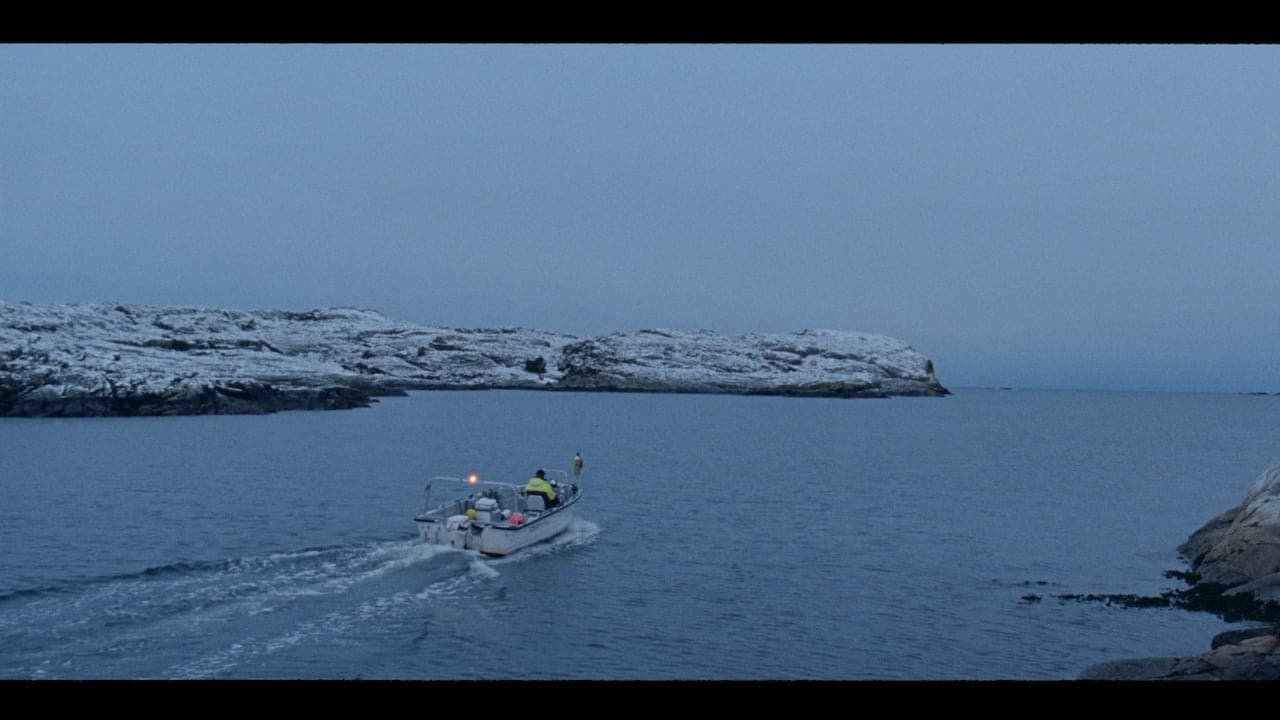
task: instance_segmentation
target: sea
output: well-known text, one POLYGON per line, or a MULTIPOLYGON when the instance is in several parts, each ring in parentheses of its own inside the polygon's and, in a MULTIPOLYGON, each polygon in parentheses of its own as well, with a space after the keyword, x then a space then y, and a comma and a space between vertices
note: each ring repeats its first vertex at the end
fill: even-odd
POLYGON ((1249 625, 1175 608, 1128 608, 1061 597, 1094 593, 1156 594, 1183 586, 1166 571, 1187 569, 1176 547, 1207 520, 1239 502, 1256 477, 1279 459, 1280 396, 963 388, 944 398, 834 399, 710 395, 513 391, 435 391, 384 399, 368 409, 262 415, 0 420, 0 679, 779 680, 1067 680, 1098 661, 1204 653, 1214 633, 1249 625), (538 467, 567 470, 576 451, 584 458, 576 520, 562 536, 504 559, 422 545, 414 524, 429 477, 477 474, 488 480, 523 483, 538 467))

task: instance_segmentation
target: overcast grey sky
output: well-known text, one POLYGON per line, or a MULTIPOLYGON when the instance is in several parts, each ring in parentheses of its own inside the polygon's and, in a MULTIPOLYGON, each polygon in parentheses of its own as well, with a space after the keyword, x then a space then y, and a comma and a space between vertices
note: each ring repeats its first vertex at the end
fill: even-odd
POLYGON ((0 298, 38 302, 101 301, 256 309, 355 305, 416 322, 464 326, 518 325, 588 334, 656 327, 745 332, 825 327, 892 334, 932 357, 945 385, 1280 392, 1276 279, 1280 255, 1280 48, 1248 46, 774 46, 542 45, 102 46, 0 45, 0 298))

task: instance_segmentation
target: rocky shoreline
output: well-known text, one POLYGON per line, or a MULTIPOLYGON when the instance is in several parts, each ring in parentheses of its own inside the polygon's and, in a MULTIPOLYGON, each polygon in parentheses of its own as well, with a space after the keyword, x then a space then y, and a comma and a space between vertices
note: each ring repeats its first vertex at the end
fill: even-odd
POLYGON ((725 335, 703 330, 644 330, 591 337, 523 328, 454 328, 417 325, 390 319, 371 309, 334 308, 305 311, 242 311, 188 307, 156 307, 100 303, 45 305, 0 300, 0 416, 20 417, 266 413, 298 409, 343 409, 369 406, 379 396, 401 395, 410 390, 469 389, 531 389, 573 391, 715 393, 854 398, 902 396, 944 396, 950 393, 935 378, 932 361, 900 340, 875 334, 829 330, 805 330, 798 333, 725 335))
POLYGON ((1263 472, 1246 494, 1243 502, 1212 519, 1190 536, 1178 551, 1190 564, 1191 572, 1184 575, 1191 588, 1183 594, 1196 600, 1186 607, 1216 611, 1227 607, 1236 618, 1269 624, 1224 632, 1214 637, 1208 652, 1188 657, 1156 657, 1110 661, 1087 667, 1077 678, 1085 680, 1280 680, 1280 624, 1273 623, 1280 614, 1280 464, 1263 472))
POLYGON ((1210 651, 1192 657, 1159 657, 1128 659, 1104 662, 1086 668, 1076 679, 1107 681, 1123 680, 1132 681, 1165 680, 1280 680, 1280 653, 1275 652, 1280 642, 1280 624, 1263 627, 1223 632, 1212 638, 1210 651))

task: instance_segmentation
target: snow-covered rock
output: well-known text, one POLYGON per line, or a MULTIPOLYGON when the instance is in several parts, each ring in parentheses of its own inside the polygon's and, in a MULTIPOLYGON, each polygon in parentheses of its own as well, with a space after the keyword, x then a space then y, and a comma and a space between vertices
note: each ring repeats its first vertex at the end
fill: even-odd
POLYGON ((808 330, 791 334, 748 334, 730 337, 708 331, 647 330, 630 333, 617 333, 564 346, 560 363, 562 387, 692 392, 720 392, 842 396, 931 395, 944 394, 932 375, 930 361, 901 341, 885 336, 825 330, 808 330))
POLYGON ((294 408, 341 408, 368 405, 372 396, 397 394, 409 389, 516 388, 713 392, 875 397, 948 394, 934 377, 931 361, 901 341, 878 335, 827 330, 808 330, 791 334, 721 335, 707 331, 644 330, 592 338, 525 328, 453 328, 424 326, 392 320, 370 309, 336 308, 298 312, 273 310, 248 312, 202 308, 156 307, 99 303, 48 305, 0 301, 0 415, 39 416, 268 412, 294 408))

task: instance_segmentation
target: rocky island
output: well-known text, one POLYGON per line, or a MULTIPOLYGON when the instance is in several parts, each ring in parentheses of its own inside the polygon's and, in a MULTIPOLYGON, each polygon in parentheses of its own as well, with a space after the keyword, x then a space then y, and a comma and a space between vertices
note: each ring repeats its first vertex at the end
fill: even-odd
POLYGON ((935 379, 932 361, 900 340, 872 333, 810 329, 788 334, 723 335, 703 330, 643 330, 591 337, 523 328, 446 328, 397 321, 368 309, 334 308, 298 312, 277 310, 241 311, 190 307, 155 307, 102 303, 44 305, 0 300, 0 416, 73 416, 262 413, 296 409, 338 409, 368 406, 378 396, 400 395, 409 390, 458 389, 520 389, 753 394, 831 397, 945 396, 949 392, 935 379))
POLYGON ((1265 623, 1259 626, 1221 633, 1212 639, 1209 652, 1189 657, 1153 657, 1104 662, 1085 669, 1078 678, 1100 680, 1280 680, 1280 625, 1274 624, 1280 617, 1280 464, 1265 471, 1248 491, 1242 503, 1211 519, 1178 548, 1180 553, 1190 564, 1188 595, 1196 598, 1195 609, 1229 609, 1234 616, 1265 623))

